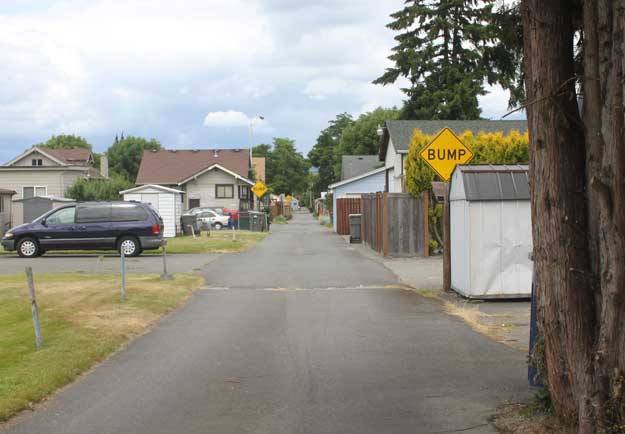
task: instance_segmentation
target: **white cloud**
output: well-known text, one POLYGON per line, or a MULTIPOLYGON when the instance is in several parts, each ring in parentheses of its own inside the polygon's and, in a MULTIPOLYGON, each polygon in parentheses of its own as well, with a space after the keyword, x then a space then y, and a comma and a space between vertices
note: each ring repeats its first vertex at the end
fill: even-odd
POLYGON ((263 116, 256 115, 254 116, 249 116, 242 112, 231 110, 226 111, 220 111, 210 112, 204 117, 203 126, 211 128, 227 128, 248 127, 253 123, 254 131, 267 132, 273 131, 263 116))
POLYGON ((245 114, 239 111, 227 110, 229 111, 222 111, 210 112, 206 115, 203 124, 208 127, 236 127, 249 126, 252 120, 252 119, 245 114))

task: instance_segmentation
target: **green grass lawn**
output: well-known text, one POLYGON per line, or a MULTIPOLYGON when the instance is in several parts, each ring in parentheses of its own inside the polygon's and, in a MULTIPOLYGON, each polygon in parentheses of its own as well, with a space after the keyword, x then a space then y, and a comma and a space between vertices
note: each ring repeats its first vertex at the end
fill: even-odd
POLYGON ((35 282, 41 322, 43 345, 39 351, 35 349, 34 334, 25 275, 0 276, 0 422, 41 400, 60 387, 70 382, 97 362, 102 360, 134 336, 143 332, 160 317, 180 305, 203 282, 200 277, 189 274, 177 274, 174 281, 161 281, 157 275, 128 275, 127 280, 127 301, 121 304, 119 296, 120 281, 117 275, 90 275, 70 273, 35 275, 35 282))
MULTIPOLYGON (((211 231, 209 236, 207 236, 208 232, 204 232, 195 238, 191 236, 181 236, 167 239, 167 254, 194 253, 223 253, 240 252, 245 251, 253 247, 257 242, 262 240, 267 236, 268 232, 253 232, 244 230, 236 231, 236 240, 233 241, 232 231, 224 229, 219 231, 211 231)), ((106 251, 83 250, 81 251, 73 250, 65 251, 53 251, 52 254, 99 254, 106 253, 106 251)), ((145 251, 143 254, 148 255, 161 253, 161 249, 145 251)), ((16 252, 8 252, 0 247, 0 254, 11 254, 16 255, 16 252)))

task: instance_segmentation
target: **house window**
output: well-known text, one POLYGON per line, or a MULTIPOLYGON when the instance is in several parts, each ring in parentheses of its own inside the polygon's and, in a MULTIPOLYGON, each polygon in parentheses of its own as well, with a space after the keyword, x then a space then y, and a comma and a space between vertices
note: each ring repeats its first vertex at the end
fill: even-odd
POLYGON ((0 213, 3 213, 4 211, 4 197, 2 196, 0 196, 0 213))
POLYGON ((217 184, 215 187, 215 197, 219 199, 224 198, 233 198, 234 196, 234 185, 230 184, 217 184))
POLYGON ((189 209, 191 209, 196 208, 200 206, 200 199, 189 199, 189 209))
POLYGON ((42 196, 46 196, 47 194, 47 187, 45 186, 24 186, 23 189, 23 198, 26 199, 34 197, 42 196))
POLYGON ((239 199, 244 200, 248 200, 250 196, 250 191, 249 186, 244 185, 240 185, 239 188, 239 199))
POLYGON ((41 163, 43 163, 42 159, 32 159, 31 161, 31 165, 34 166, 40 166, 44 165, 41 163))

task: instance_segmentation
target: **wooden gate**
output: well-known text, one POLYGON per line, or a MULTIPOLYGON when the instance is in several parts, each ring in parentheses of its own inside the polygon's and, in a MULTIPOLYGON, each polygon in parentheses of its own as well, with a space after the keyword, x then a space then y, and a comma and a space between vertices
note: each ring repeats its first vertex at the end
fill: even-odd
POLYGON ((336 200, 335 218, 337 219, 337 234, 342 235, 350 235, 349 220, 349 214, 361 214, 361 198, 341 198, 336 200))

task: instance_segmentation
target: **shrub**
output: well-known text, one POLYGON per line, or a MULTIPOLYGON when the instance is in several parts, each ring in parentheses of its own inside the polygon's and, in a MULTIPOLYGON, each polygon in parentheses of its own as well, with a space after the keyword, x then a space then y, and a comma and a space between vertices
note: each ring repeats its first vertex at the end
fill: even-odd
MULTIPOLYGON (((522 134, 516 130, 505 135, 500 132, 491 133, 479 132, 476 136, 470 131, 466 131, 458 136, 474 153, 474 158, 469 164, 526 164, 529 159, 529 139, 527 133, 522 134)), ((406 163, 406 186, 409 192, 415 197, 419 197, 422 192, 430 189, 432 181, 439 178, 426 162, 421 159, 419 155, 423 148, 429 144, 436 135, 426 135, 420 130, 415 130, 412 138, 406 163)))
POLYGON ((114 176, 110 178, 78 178, 68 189, 66 193, 67 197, 80 201, 107 200, 119 200, 120 196, 119 192, 130 188, 134 185, 131 182, 120 176, 114 176))

